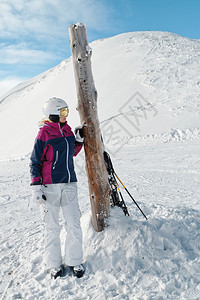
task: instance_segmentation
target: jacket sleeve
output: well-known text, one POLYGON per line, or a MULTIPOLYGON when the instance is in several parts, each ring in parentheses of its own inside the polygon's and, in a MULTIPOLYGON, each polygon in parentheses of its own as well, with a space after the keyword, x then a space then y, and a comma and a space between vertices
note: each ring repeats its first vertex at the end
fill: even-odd
POLYGON ((83 143, 82 143, 75 141, 75 147, 74 156, 76 156, 81 150, 82 149, 83 143))
POLYGON ((41 140, 36 138, 34 146, 30 159, 30 165, 31 181, 32 183, 36 183, 37 182, 42 183, 42 176, 41 172, 42 166, 42 162, 44 147, 44 142, 41 140))

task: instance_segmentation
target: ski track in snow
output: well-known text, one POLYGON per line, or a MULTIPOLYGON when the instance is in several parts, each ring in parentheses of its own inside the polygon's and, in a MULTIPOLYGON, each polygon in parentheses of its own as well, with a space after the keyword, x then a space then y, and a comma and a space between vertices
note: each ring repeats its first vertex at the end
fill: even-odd
MULTIPOLYGON (((82 213, 82 225, 84 236, 84 248, 86 273, 82 279, 73 278, 68 272, 65 277, 52 280, 45 267, 43 258, 44 250, 44 242, 43 237, 44 227, 40 218, 39 208, 30 202, 30 183, 28 161, 27 157, 16 160, 1 161, 0 194, 0 226, 1 230, 0 255, 1 271, 0 280, 0 293, 1 299, 24 299, 28 300, 41 299, 72 299, 76 300, 94 299, 98 300, 117 299, 141 299, 152 300, 179 299, 196 300, 200 298, 200 266, 199 262, 200 244, 199 232, 200 228, 199 201, 200 164, 199 153, 200 140, 171 143, 167 143, 143 145, 124 145, 112 159, 116 172, 147 216, 149 221, 146 221, 128 195, 121 189, 131 217, 125 217, 120 208, 111 208, 110 212, 109 225, 102 233, 95 233, 90 222, 90 207, 87 180, 83 160, 83 154, 76 158, 77 173, 79 181, 79 200, 82 213)), ((107 145, 107 151, 113 150, 112 146, 107 145)))

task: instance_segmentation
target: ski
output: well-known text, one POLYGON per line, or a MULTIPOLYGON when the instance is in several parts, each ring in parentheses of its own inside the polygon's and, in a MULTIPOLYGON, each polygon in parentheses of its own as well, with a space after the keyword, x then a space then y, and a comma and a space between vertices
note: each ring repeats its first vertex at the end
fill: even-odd
POLYGON ((133 197, 127 189, 126 187, 115 172, 113 167, 111 159, 109 155, 106 151, 103 152, 104 156, 104 159, 107 169, 109 177, 110 178, 108 178, 111 189, 111 206, 117 206, 121 207, 125 215, 125 216, 129 216, 129 213, 126 205, 123 198, 122 194, 118 185, 117 180, 118 180, 125 190, 137 207, 145 218, 147 221, 148 219, 133 197))
POLYGON ((108 178, 111 190, 111 200, 110 198, 111 207, 117 206, 121 208, 122 208, 123 212, 124 212, 125 216, 129 216, 129 213, 126 205, 116 179, 114 170, 110 156, 106 151, 103 152, 104 156, 104 159, 107 169, 109 177, 108 178))

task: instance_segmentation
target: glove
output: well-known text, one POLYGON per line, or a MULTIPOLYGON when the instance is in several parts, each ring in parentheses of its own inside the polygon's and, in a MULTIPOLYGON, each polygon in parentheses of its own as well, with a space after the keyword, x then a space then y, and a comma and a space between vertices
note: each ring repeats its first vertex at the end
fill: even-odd
POLYGON ((43 193, 41 187, 41 185, 33 185, 31 186, 32 194, 32 201, 38 204, 42 204, 43 201, 46 200, 46 196, 43 193))
POLYGON ((79 126, 75 128, 75 138, 77 142, 82 143, 83 143, 84 139, 83 126, 79 126))

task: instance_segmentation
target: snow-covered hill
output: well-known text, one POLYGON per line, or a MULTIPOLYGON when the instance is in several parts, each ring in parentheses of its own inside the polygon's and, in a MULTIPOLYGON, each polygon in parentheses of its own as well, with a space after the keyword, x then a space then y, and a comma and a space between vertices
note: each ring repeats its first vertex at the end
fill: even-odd
POLYGON ((93 73, 98 94, 99 118, 106 148, 111 155, 116 172, 147 216, 147 222, 133 202, 121 187, 130 215, 126 218, 120 208, 110 208, 109 226, 101 233, 94 232, 90 220, 90 206, 83 150, 75 159, 75 164, 78 180, 79 201, 82 214, 81 220, 84 237, 84 263, 87 273, 80 279, 74 278, 68 273, 62 278, 51 280, 44 263, 44 228, 40 215, 39 208, 30 201, 29 157, 33 142, 38 130, 38 121, 42 118, 41 107, 49 97, 56 96, 65 98, 70 106, 69 124, 73 127, 80 123, 76 107, 76 93, 71 59, 67 59, 54 68, 30 80, 19 85, 0 98, 0 128, 1 134, 0 163, 0 296, 2 300, 24 299, 28 300, 43 299, 59 300, 63 299, 76 300, 167 300, 200 300, 200 198, 200 161, 199 157, 200 139, 199 115, 200 111, 200 41, 187 39, 174 34, 163 32, 137 32, 123 34, 112 38, 96 41, 91 44, 93 50, 92 63, 93 73))
MULTIPOLYGON (((194 130, 199 127, 200 95, 200 41, 186 38, 166 32, 135 32, 123 34, 110 38, 93 42, 91 46, 93 50, 92 61, 92 67, 95 83, 98 93, 98 104, 99 118, 102 123, 102 129, 105 141, 121 137, 131 138, 137 136, 171 133, 171 129, 194 130)), ((71 57, 54 68, 19 85, 0 98, 0 120, 1 140, 0 157, 13 155, 13 147, 16 155, 30 153, 38 128, 38 121, 42 118, 41 109, 44 102, 50 97, 54 96, 63 97, 70 105, 69 123, 74 127, 79 123, 79 117, 76 109, 77 99, 71 57), (9 137, 15 135, 14 139, 9 137)))

